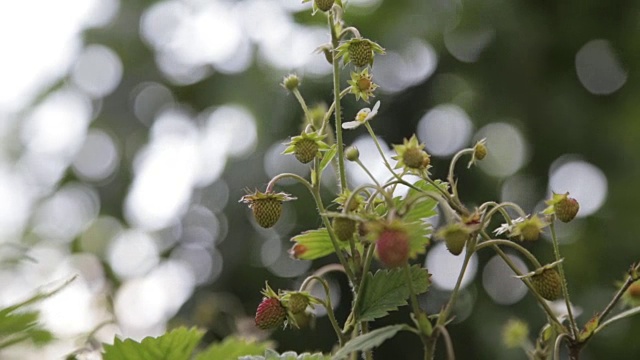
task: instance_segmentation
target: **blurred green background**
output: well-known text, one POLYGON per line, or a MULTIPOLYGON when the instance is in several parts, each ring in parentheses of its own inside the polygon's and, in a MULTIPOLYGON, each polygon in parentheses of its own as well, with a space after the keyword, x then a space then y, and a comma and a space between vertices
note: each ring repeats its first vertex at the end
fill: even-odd
MULTIPOLYGON (((302 113, 294 98, 278 85, 284 75, 295 71, 302 79, 301 91, 309 104, 331 103, 330 64, 312 50, 330 40, 324 15, 311 16, 310 5, 295 0, 31 1, 0 3, 0 260, 0 305, 5 306, 25 298, 39 286, 79 273, 80 279, 41 306, 43 322, 61 339, 40 350, 26 344, 0 352, 2 359, 54 359, 83 346, 83 336, 104 321, 116 320, 96 333, 97 340, 109 342, 116 335, 137 338, 160 334, 177 323, 206 327, 209 342, 233 333, 275 339, 279 350, 330 350, 334 342, 327 318, 319 314, 314 330, 257 332, 252 317, 266 279, 274 288, 293 289, 314 269, 336 260, 330 258, 311 263, 291 260, 287 253, 292 235, 321 226, 310 197, 301 186, 283 183, 279 188, 300 198, 286 205, 283 219, 271 230, 256 227, 245 205, 237 202, 247 189, 264 188, 271 177, 283 171, 307 174, 309 170, 283 154, 285 140, 300 131, 302 113)), ((582 324, 605 305, 631 263, 640 260, 640 247, 635 233, 640 199, 640 81, 640 1, 542 1, 350 0, 344 20, 387 49, 387 55, 376 57, 373 74, 381 109, 371 126, 389 147, 416 132, 433 156, 433 177, 444 178, 452 153, 486 136, 491 155, 477 168, 458 167, 460 194, 470 207, 491 200, 519 202, 526 211, 539 211, 551 191, 570 193, 582 203, 578 220, 559 229, 571 294, 582 324)), ((514 316, 529 322, 533 337, 544 323, 541 311, 489 252, 478 255, 450 329, 458 359, 525 359, 521 351, 505 349, 499 335, 504 323, 514 316)), ((640 354, 640 319, 625 320, 598 335, 584 351, 584 359, 636 359, 640 354)), ((434 274, 434 290, 420 301, 432 312, 440 310, 458 263, 436 243, 420 261, 434 274)), ((417 338, 401 334, 377 350, 377 359, 418 359, 422 353, 417 338)), ((346 144, 356 143, 374 174, 385 174, 362 128, 344 134, 346 144)), ((332 276, 339 319, 346 318, 350 299, 345 278, 332 276)), ((547 240, 529 246, 542 262, 551 262, 553 250, 547 240)), ((343 104, 347 120, 366 105, 348 96, 343 104)), ((408 320, 406 308, 372 326, 408 320)), ((327 176, 326 199, 331 200, 335 179, 327 176)), ((366 180, 353 168, 349 179, 354 185, 366 180)), ((350 76, 348 67, 341 72, 344 82, 350 76)))

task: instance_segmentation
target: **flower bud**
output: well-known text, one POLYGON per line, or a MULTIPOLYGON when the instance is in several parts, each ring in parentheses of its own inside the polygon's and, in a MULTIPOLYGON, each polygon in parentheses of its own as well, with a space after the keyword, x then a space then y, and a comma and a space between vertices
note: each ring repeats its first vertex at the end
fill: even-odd
POLYGON ((346 147, 345 154, 346 159, 353 162, 353 161, 357 161, 359 158, 359 151, 356 146, 351 146, 347 148, 346 147))
POLYGON ((293 74, 289 74, 289 75, 285 77, 283 81, 282 86, 286 88, 287 90, 292 91, 298 87, 300 83, 300 81, 297 75, 293 74))

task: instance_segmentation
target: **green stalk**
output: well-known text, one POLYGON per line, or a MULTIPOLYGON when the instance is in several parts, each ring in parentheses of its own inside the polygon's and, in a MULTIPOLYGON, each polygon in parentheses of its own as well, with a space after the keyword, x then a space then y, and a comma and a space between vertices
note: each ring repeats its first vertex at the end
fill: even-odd
POLYGON ((578 340, 578 330, 574 316, 571 308, 571 304, 568 291, 566 278, 565 276, 562 262, 560 262, 561 258, 556 234, 555 229, 554 222, 551 222, 550 226, 553 246, 554 250, 555 260, 559 262, 558 267, 559 274, 562 280, 562 291, 565 301, 567 309, 570 326, 572 334, 574 340, 578 340))
POLYGON ((335 23, 333 14, 329 14, 328 18, 331 35, 331 41, 333 49, 332 54, 333 71, 334 99, 335 107, 334 111, 336 128, 335 129, 336 133, 338 165, 339 169, 340 187, 341 192, 347 191, 348 187, 346 176, 344 161, 344 150, 342 128, 341 102, 340 79, 340 66, 335 49, 339 46, 339 38, 336 32, 335 23))

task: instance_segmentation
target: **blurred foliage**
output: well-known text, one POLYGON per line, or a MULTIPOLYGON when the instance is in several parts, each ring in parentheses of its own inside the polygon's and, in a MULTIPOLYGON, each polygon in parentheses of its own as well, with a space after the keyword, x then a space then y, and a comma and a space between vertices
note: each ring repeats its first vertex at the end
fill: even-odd
MULTIPOLYGON (((607 202, 596 214, 581 221, 573 242, 564 246, 565 266, 574 302, 583 308, 581 324, 607 301, 616 280, 620 280, 631 262, 640 260, 640 252, 635 228, 640 197, 640 144, 637 139, 640 132, 640 47, 640 2, 633 0, 507 1, 386 0, 371 12, 347 12, 346 20, 359 28, 361 33, 390 50, 400 49, 410 37, 428 41, 439 55, 435 73, 420 83, 395 94, 378 95, 385 105, 380 114, 394 121, 374 122, 372 127, 389 143, 399 143, 414 132, 419 120, 427 110, 441 103, 455 103, 470 115, 476 129, 494 121, 507 119, 524 133, 530 145, 530 161, 518 173, 538 181, 537 197, 544 198, 550 163, 564 154, 576 154, 603 169, 609 184, 607 202), (605 39, 611 43, 628 76, 626 83, 611 95, 593 95, 582 86, 576 74, 575 54, 588 40, 605 39), (492 40, 473 62, 461 62, 448 51, 444 39, 450 32, 481 31, 492 33, 492 40)), ((284 74, 256 60, 245 72, 230 75, 214 71, 202 81, 183 86, 173 84, 157 69, 154 52, 140 40, 139 29, 141 13, 156 1, 122 1, 118 17, 107 27, 86 32, 84 42, 104 44, 118 53, 123 63, 124 77, 116 92, 104 99, 99 117, 91 126, 108 130, 123 147, 123 165, 109 183, 95 185, 101 199, 101 213, 123 219, 123 198, 133 177, 131 164, 136 153, 148 139, 148 127, 135 119, 131 104, 132 93, 141 82, 161 82, 170 88, 177 101, 196 111, 228 103, 239 103, 251 110, 258 120, 259 142, 254 154, 227 164, 223 178, 230 188, 230 200, 224 211, 229 221, 227 239, 218 246, 225 260, 222 275, 212 284, 199 288, 178 314, 180 322, 201 322, 202 307, 217 305, 196 300, 212 292, 235 294, 246 314, 251 314, 260 300, 260 289, 267 278, 274 287, 293 288, 297 280, 279 278, 255 264, 259 236, 250 224, 246 207, 236 203, 245 188, 268 183, 263 164, 264 153, 271 144, 298 133, 302 114, 293 97, 277 85, 284 74)), ((523 359, 521 353, 498 346, 500 329, 514 313, 529 323, 534 334, 541 325, 539 310, 530 296, 512 306, 498 306, 483 291, 479 279, 467 289, 473 308, 472 315, 449 327, 460 359, 523 359)), ((635 359, 640 352, 640 322, 635 318, 607 331, 585 349, 585 357, 597 359, 615 354, 615 359, 635 359)), ((319 319, 315 330, 274 332, 280 350, 329 352, 333 342, 326 319, 319 319)), ((498 197, 502 180, 475 170, 460 177, 460 192, 475 202, 498 197)), ((319 225, 308 196, 302 195, 288 210, 296 212, 296 224, 281 239, 286 247, 290 236, 319 225)), ((400 335, 383 344, 378 352, 379 358, 415 359, 420 347, 412 338, 400 335)), ((330 78, 303 78, 302 90, 307 98, 330 103, 330 78)), ((213 320, 203 322, 211 330, 204 339, 218 339, 234 331, 213 320)), ((297 22, 323 26, 323 18, 303 12, 296 14, 297 22)), ((434 179, 445 176, 445 159, 433 159, 434 179)), ((550 257, 549 244, 537 243, 531 250, 538 255, 550 257)), ((355 114, 357 105, 350 98, 344 104, 346 114, 355 114)), ((198 189, 193 198, 206 204, 207 188, 198 189)), ((336 315, 345 315, 350 299, 345 295, 336 315)), ((300 186, 290 186, 286 192, 304 194, 300 186)), ((349 293, 343 278, 338 279, 344 295, 349 293)), ((351 132, 345 136, 347 145, 355 139, 351 132)), ((391 317, 407 317, 402 309, 391 317)), ((312 267, 322 266, 327 260, 319 260, 312 267)), ((76 180, 70 172, 65 181, 76 180)), ((479 260, 485 264, 489 254, 479 260)))

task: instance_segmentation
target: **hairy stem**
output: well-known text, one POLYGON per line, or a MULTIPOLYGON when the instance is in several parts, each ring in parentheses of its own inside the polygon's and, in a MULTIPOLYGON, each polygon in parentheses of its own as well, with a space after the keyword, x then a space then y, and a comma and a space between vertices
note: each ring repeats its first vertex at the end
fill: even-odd
POLYGON ((328 17, 331 39, 333 49, 332 52, 334 96, 335 111, 334 109, 335 121, 335 129, 336 133, 338 165, 339 171, 340 185, 341 193, 348 189, 348 187, 344 163, 344 150, 342 128, 342 123, 340 87, 340 69, 339 60, 337 57, 337 53, 335 50, 339 44, 339 37, 336 33, 336 29, 334 16, 331 13, 328 17))
POLYGON ((555 260, 559 262, 557 266, 559 274, 562 280, 562 291, 566 306, 570 325, 571 332, 574 340, 577 340, 578 330, 576 322, 574 318, 569 295, 566 278, 564 271, 562 262, 560 262, 561 258, 559 247, 555 230, 554 222, 551 222, 550 226, 554 251, 555 260))

